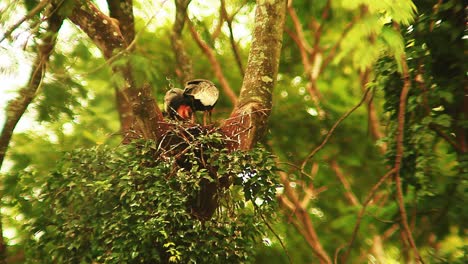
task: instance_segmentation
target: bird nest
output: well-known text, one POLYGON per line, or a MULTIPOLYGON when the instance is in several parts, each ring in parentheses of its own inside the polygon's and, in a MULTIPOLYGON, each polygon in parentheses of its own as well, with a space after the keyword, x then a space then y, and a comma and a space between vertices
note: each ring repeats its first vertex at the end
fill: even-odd
POLYGON ((163 159, 164 161, 172 163, 172 171, 170 176, 176 176, 180 173, 188 173, 195 179, 199 179, 199 193, 189 200, 189 207, 193 215, 200 219, 208 219, 212 216, 219 204, 220 195, 224 189, 228 188, 231 184, 230 175, 220 175, 218 172, 220 164, 219 161, 220 155, 227 153, 226 144, 230 139, 218 128, 211 125, 205 126, 184 122, 170 122, 171 128, 162 137, 158 145, 157 155, 156 159, 163 159))

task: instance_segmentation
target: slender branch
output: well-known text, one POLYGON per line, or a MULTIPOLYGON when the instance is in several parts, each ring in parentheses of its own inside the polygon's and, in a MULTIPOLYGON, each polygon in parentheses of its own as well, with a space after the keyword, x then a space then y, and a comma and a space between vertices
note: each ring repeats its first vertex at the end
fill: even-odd
POLYGON ((387 178, 388 178, 396 172, 396 168, 392 168, 392 169, 379 179, 379 180, 371 189, 365 200, 359 213, 356 222, 350 241, 348 244, 347 249, 342 258, 341 259, 341 263, 346 263, 348 257, 358 233, 363 216, 368 205, 372 200, 377 190, 379 189, 380 185, 384 183, 387 178))
POLYGON ((433 123, 430 123, 429 126, 430 129, 434 131, 448 143, 459 153, 463 153, 463 150, 461 146, 457 144, 457 142, 443 131, 439 126, 433 123))
MULTIPOLYGON (((380 124, 375 107, 373 101, 373 92, 366 98, 367 104, 368 118, 368 122, 371 134, 374 140, 377 141, 381 140, 384 136, 380 128, 380 124)), ((369 81, 369 76, 371 71, 370 68, 366 68, 363 72, 360 73, 360 82, 362 90, 364 90, 367 88, 369 81)), ((387 144, 380 141, 378 146, 380 153, 385 154, 387 150, 387 144)))
MULTIPOLYGON (((61 27, 63 20, 57 13, 52 13, 48 19, 48 25, 47 32, 41 35, 42 41, 38 48, 37 55, 29 81, 27 85, 19 91, 19 96, 9 102, 6 111, 6 118, 5 123, 0 135, 0 168, 1 168, 15 128, 17 124, 36 95, 36 93, 42 84, 43 77, 45 73, 48 60, 55 46, 57 33, 61 27)), ((6 263, 6 245, 3 236, 3 227, 1 223, 1 214, 0 217, 0 264, 6 263)))
POLYGON ((301 206, 301 202, 295 193, 292 189, 289 184, 289 180, 285 172, 280 171, 280 179, 283 184, 286 196, 287 196, 294 206, 291 211, 295 214, 296 218, 301 222, 304 228, 305 237, 309 244, 313 250, 314 254, 319 258, 321 263, 331 263, 330 257, 328 255, 324 250, 319 240, 316 232, 309 215, 306 209, 301 206))
POLYGON ((2 42, 12 34, 14 30, 27 20, 31 19, 34 16, 43 10, 47 5, 50 1, 51 0, 43 0, 40 2, 25 16, 12 26, 5 32, 1 40, 0 39, 0 43, 2 42))
POLYGON ((413 238, 412 233, 408 224, 407 215, 404 203, 403 196, 400 172, 401 165, 404 151, 404 145, 403 141, 404 137, 404 129, 406 109, 406 104, 407 98, 411 83, 408 66, 406 62, 406 58, 404 54, 403 54, 401 59, 403 71, 402 72, 402 76, 404 84, 401 92, 400 97, 398 117, 398 124, 396 136, 396 148, 395 163, 394 167, 396 171, 394 178, 396 186, 396 196, 398 204, 401 217, 401 223, 403 227, 403 230, 414 253, 416 258, 422 263, 424 262, 417 248, 413 238))
POLYGON ((245 74, 244 66, 243 66, 238 46, 234 38, 234 35, 232 26, 232 22, 235 14, 231 16, 228 15, 225 4, 225 0, 221 0, 221 14, 228 26, 229 32, 229 37, 232 50, 237 64, 242 76, 246 75, 245 74))
POLYGON ((361 11, 359 15, 354 16, 352 20, 346 25, 341 34, 339 38, 335 43, 328 53, 321 66, 319 71, 321 74, 324 70, 334 58, 338 49, 341 45, 345 38, 352 28, 356 23, 358 21, 363 17, 366 11, 365 6, 361 6, 361 11))
POLYGON ((321 144, 312 151, 306 158, 303 162, 301 166, 301 170, 303 170, 307 162, 319 151, 323 148, 328 141, 331 136, 340 123, 350 115, 357 109, 361 106, 367 97, 368 94, 371 89, 372 88, 368 88, 365 92, 359 103, 339 118, 332 127, 325 137, 321 144))
POLYGON ((175 55, 177 68, 176 73, 179 77, 183 84, 193 78, 193 73, 192 62, 186 50, 183 42, 182 33, 185 23, 187 19, 187 10, 190 0, 175 0, 176 10, 175 18, 172 30, 171 37, 171 44, 175 55))
POLYGON ((329 15, 329 11, 331 6, 331 0, 327 0, 327 1, 323 10, 322 9, 322 13, 321 17, 322 21, 319 25, 314 34, 314 45, 312 51, 311 57, 314 58, 315 56, 319 51, 319 46, 322 33, 323 29, 324 21, 325 20, 327 19, 329 15))
POLYGON ((219 36, 221 32, 222 27, 224 23, 225 17, 223 13, 223 9, 225 9, 225 1, 223 0, 220 1, 220 6, 218 19, 217 24, 214 28, 215 28, 211 34, 211 38, 212 40, 216 40, 219 36))
POLYGON ((215 55, 214 51, 203 41, 193 25, 190 20, 188 20, 189 24, 189 28, 192 36, 200 48, 208 59, 219 82, 221 86, 233 105, 237 105, 237 96, 229 84, 223 72, 220 64, 215 55))
POLYGON ((324 112, 320 104, 321 97, 322 97, 317 87, 316 80, 318 76, 317 73, 316 66, 320 65, 318 55, 305 38, 301 23, 296 13, 291 0, 288 4, 288 12, 293 22, 294 27, 296 34, 295 34, 289 30, 286 31, 291 37, 295 42, 299 49, 304 70, 306 76, 308 80, 306 87, 316 107, 320 117, 324 117, 324 112), (314 67, 311 66, 314 64, 314 67))
POLYGON ((358 200, 352 191, 349 183, 345 176, 341 170, 336 160, 331 160, 330 163, 332 170, 333 170, 345 189, 345 196, 348 200, 351 205, 356 206, 360 204, 358 200))

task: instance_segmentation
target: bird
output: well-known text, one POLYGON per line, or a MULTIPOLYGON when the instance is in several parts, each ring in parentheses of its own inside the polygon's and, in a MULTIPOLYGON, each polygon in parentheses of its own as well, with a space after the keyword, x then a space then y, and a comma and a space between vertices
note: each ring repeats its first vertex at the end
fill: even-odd
POLYGON ((203 123, 206 127, 206 121, 207 115, 211 124, 211 117, 212 111, 217 102, 219 95, 219 91, 213 82, 203 79, 194 79, 187 82, 186 83, 183 93, 185 97, 190 99, 191 104, 190 105, 193 111, 204 111, 203 119, 203 123))
POLYGON ((189 120, 193 114, 193 110, 191 106, 191 101, 189 97, 184 95, 184 90, 177 88, 173 88, 166 92, 164 99, 165 107, 165 112, 168 114, 170 119, 177 120, 189 120))

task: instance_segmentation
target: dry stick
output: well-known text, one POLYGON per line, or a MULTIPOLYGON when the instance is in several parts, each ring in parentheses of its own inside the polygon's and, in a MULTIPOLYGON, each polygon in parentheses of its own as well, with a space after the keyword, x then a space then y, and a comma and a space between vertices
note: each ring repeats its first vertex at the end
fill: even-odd
POLYGON ((303 162, 301 166, 301 170, 303 171, 306 164, 315 154, 323 148, 339 124, 357 109, 361 106, 367 97, 367 95, 371 89, 372 88, 368 88, 365 92, 359 103, 351 109, 338 119, 327 134, 325 138, 320 145, 313 150, 306 158, 303 162))
POLYGON ((3 37, 0 41, 0 43, 11 35, 15 29, 21 25, 22 23, 31 18, 38 13, 44 9, 45 7, 49 2, 49 0, 43 0, 37 4, 37 6, 32 9, 26 16, 21 19, 6 31, 3 37))
POLYGON ((201 38, 189 18, 187 21, 189 24, 189 28, 192 36, 198 45, 202 50, 209 60, 214 72, 220 83, 222 88, 229 98, 232 104, 235 105, 237 104, 237 97, 227 81, 222 71, 222 68, 213 51, 201 38))
POLYGON ((402 77, 404 82, 400 97, 398 117, 398 123, 396 139, 396 152, 395 163, 394 168, 396 171, 394 178, 396 186, 396 196, 398 204, 401 217, 401 223, 409 243, 417 259, 422 263, 424 262, 417 248, 413 238, 412 233, 408 224, 407 215, 403 198, 402 187, 400 173, 401 164, 404 150, 403 144, 404 134, 404 129, 406 108, 406 104, 407 98, 411 83, 408 66, 406 62, 406 58, 404 54, 401 56, 402 66, 402 77))
POLYGON ((348 257, 355 239, 357 235, 360 225, 363 216, 367 206, 371 201, 376 192, 382 183, 384 183, 386 179, 390 176, 395 173, 396 170, 397 169, 393 168, 389 171, 383 176, 380 179, 372 188, 363 204, 363 205, 358 215, 358 217, 352 234, 351 239, 348 245, 348 247, 341 260, 342 260, 341 263, 346 263, 348 257))

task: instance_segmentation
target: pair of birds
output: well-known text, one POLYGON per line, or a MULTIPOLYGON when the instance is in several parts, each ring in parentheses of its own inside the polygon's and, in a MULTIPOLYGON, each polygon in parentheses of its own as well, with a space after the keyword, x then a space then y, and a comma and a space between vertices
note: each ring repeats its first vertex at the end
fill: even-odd
POLYGON ((165 110, 169 117, 174 120, 190 120, 194 121, 195 117, 194 113, 197 111, 204 111, 203 120, 203 124, 207 125, 207 116, 209 120, 211 124, 211 114, 213 109, 217 102, 219 95, 219 90, 211 81, 203 79, 195 79, 187 82, 184 90, 177 88, 172 88, 166 93, 164 98, 165 106, 165 110))

